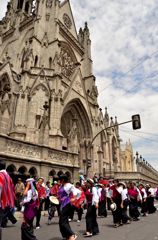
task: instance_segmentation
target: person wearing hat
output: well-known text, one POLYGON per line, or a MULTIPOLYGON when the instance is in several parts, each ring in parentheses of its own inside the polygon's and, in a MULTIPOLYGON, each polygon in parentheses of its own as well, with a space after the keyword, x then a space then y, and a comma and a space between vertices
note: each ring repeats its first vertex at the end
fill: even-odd
POLYGON ((15 205, 16 205, 18 211, 22 210, 21 209, 20 203, 22 200, 23 193, 25 188, 24 183, 23 183, 21 178, 18 178, 18 180, 16 184, 14 189, 15 191, 16 201, 15 205))
POLYGON ((129 204, 129 214, 133 221, 138 221, 139 219, 140 213, 138 207, 138 206, 140 202, 141 200, 142 202, 142 197, 138 188, 137 188, 135 183, 131 181, 130 183, 129 181, 128 187, 128 191, 129 201, 130 199, 129 204))
POLYGON ((41 212, 43 208, 43 203, 45 202, 46 196, 46 190, 44 186, 44 179, 45 178, 41 177, 38 179, 38 183, 37 181, 36 186, 38 194, 39 205, 36 217, 36 229, 39 229, 40 227, 41 212))
POLYGON ((99 200, 99 196, 97 190, 97 189, 94 185, 94 181, 91 179, 87 179, 86 186, 85 195, 87 203, 86 223, 86 232, 84 233, 84 237, 90 237, 99 233, 99 229, 97 221, 97 216, 96 211, 98 208, 99 200))
POLYGON ((106 193, 105 186, 103 184, 99 183, 97 184, 98 188, 99 202, 98 212, 98 216, 102 216, 107 217, 106 202, 106 193))
POLYGON ((109 191, 111 199, 111 203, 115 203, 116 205, 116 209, 114 212, 112 209, 113 220, 114 226, 115 228, 120 226, 122 223, 122 212, 121 205, 122 201, 121 194, 121 188, 119 184, 119 181, 114 179, 113 182, 113 184, 114 185, 110 186, 109 191))
POLYGON ((68 220, 69 216, 69 214, 71 211, 72 205, 74 200, 80 198, 81 192, 79 189, 75 188, 75 186, 70 183, 69 183, 67 175, 63 175, 65 174, 61 175, 60 175, 59 179, 61 185, 59 189, 58 194, 59 201, 61 205, 61 210, 59 218, 59 226, 62 237, 67 239, 68 240, 75 240, 77 237, 71 228, 68 220), (70 197, 73 196, 73 198, 70 197))
POLYGON ((23 222, 21 226, 21 240, 37 240, 37 239, 34 234, 33 227, 33 222, 34 218, 37 214, 38 202, 38 193, 36 187, 35 180, 32 178, 30 178, 26 180, 26 187, 23 194, 24 197, 22 202, 21 203, 22 207, 23 205, 23 222))

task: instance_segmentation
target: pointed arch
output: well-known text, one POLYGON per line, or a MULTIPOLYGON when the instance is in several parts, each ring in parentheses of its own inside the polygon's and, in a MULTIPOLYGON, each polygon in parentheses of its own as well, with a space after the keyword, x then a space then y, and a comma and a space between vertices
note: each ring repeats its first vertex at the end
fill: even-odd
POLYGON ((14 164, 11 164, 7 166, 6 170, 9 174, 13 174, 16 173, 17 170, 14 164))
POLYGON ((73 122, 76 121, 78 131, 78 137, 79 141, 80 141, 85 138, 91 138, 92 136, 92 130, 89 118, 87 112, 80 99, 76 98, 76 99, 71 100, 65 107, 62 114, 61 121, 61 128, 62 134, 66 137, 68 137, 69 133, 72 128, 73 122))
POLYGON ((30 94, 31 96, 36 94, 36 92, 40 90, 40 89, 45 92, 45 95, 49 97, 50 97, 50 89, 47 87, 49 86, 47 86, 43 83, 39 83, 39 84, 34 86, 31 90, 30 94))
POLYGON ((18 173, 22 175, 28 174, 27 173, 27 168, 25 166, 21 166, 20 168, 19 166, 18 173))
POLYGON ((67 42, 61 41, 60 40, 60 45, 61 49, 63 49, 70 54, 71 57, 74 62, 77 62, 77 59, 74 52, 72 48, 67 42))
POLYGON ((36 168, 35 167, 31 167, 28 172, 29 172, 31 178, 32 177, 37 177, 38 173, 36 168))

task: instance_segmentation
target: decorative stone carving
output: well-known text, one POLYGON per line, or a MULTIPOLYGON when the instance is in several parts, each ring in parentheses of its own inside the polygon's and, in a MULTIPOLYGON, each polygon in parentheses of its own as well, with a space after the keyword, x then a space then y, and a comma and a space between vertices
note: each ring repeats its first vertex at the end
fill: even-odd
POLYGON ((7 144, 6 151, 8 153, 12 153, 13 155, 22 156, 26 157, 37 158, 39 159, 41 155, 40 151, 37 147, 33 146, 25 145, 21 143, 18 143, 13 141, 9 141, 7 144))
MULTIPOLYGON (((10 108, 11 98, 11 94, 9 93, 11 89, 9 84, 7 83, 6 82, 3 86, 3 82, 2 82, 0 86, 0 108, 2 115, 7 108, 10 115, 10 108)), ((2 81, 5 81, 5 80, 2 79, 2 81)))
POLYGON ((44 36, 42 40, 42 44, 40 45, 47 47, 48 47, 49 42, 47 32, 46 33, 45 31, 44 36))
POLYGON ((93 85, 92 88, 90 95, 93 100, 97 103, 98 93, 98 91, 97 86, 93 85))
POLYGON ((63 15, 63 19, 65 26, 69 29, 71 29, 72 23, 70 18, 65 12, 63 15))
POLYGON ((62 47, 59 55, 57 52, 56 52, 53 63, 54 63, 54 67, 57 72, 57 73, 61 73, 62 74, 68 78, 71 76, 75 68, 75 64, 73 60, 70 51, 69 53, 69 49, 63 47, 63 49, 62 47))
POLYGON ((68 134, 68 146, 70 151, 77 153, 78 151, 79 144, 77 143, 79 142, 78 139, 78 132, 77 121, 78 120, 74 119, 73 120, 72 126, 68 134))
POLYGON ((47 0, 46 2, 46 6, 47 8, 51 8, 52 6, 53 0, 47 0))
POLYGON ((32 41, 30 39, 29 44, 26 40, 26 44, 23 50, 23 53, 21 67, 24 68, 22 69, 27 71, 30 70, 30 67, 33 66, 34 61, 33 52, 33 48, 32 50, 31 45, 32 41))

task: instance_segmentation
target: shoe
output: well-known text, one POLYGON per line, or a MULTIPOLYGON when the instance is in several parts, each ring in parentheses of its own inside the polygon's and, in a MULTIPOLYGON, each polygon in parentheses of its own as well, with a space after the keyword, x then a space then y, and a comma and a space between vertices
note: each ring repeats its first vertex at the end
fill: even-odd
POLYGON ((80 223, 80 220, 77 220, 78 223, 80 223))
POLYGON ((40 226, 37 226, 36 229, 40 229, 40 226))
POLYGON ((51 223, 51 220, 49 218, 48 220, 48 225, 52 224, 51 223))
POLYGON ((126 224, 131 224, 131 221, 129 220, 127 220, 126 224))
POLYGON ((86 237, 92 237, 94 235, 91 233, 87 233, 83 236, 86 237))
POLYGON ((120 226, 120 224, 114 224, 114 228, 116 228, 120 226))

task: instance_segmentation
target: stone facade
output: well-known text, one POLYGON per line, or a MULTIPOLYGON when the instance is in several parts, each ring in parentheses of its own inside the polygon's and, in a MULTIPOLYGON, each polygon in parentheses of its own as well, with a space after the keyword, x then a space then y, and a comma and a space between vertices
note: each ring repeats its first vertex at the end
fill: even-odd
POLYGON ((77 32, 75 26, 70 4, 68 0, 61 2, 58 0, 22 0, 12 0, 8 3, 6 15, 0 22, 0 143, 0 158, 6 165, 10 172, 22 172, 26 174, 31 173, 35 175, 41 175, 46 176, 61 172, 68 172, 76 180, 80 168, 88 175, 91 176, 95 173, 110 176, 114 176, 114 171, 121 171, 120 150, 120 144, 119 131, 112 119, 110 120, 106 108, 104 116, 97 103, 98 91, 95 82, 95 77, 92 72, 91 43, 89 30, 87 24, 77 32), (99 135, 91 145, 91 141, 97 133, 110 125, 111 128, 99 135))
POLYGON ((98 92, 92 69, 91 48, 91 42, 89 29, 87 23, 77 33, 73 17, 69 0, 66 0, 61 3, 59 0, 10 0, 7 7, 7 11, 4 17, 0 22, 0 163, 5 165, 8 171, 14 177, 19 175, 28 177, 27 175, 48 177, 63 173, 68 174, 72 180, 78 179, 78 173, 80 169, 89 176, 93 176, 94 173, 112 178, 124 176, 124 172, 129 172, 134 171, 131 145, 126 147, 125 152, 121 151, 120 144, 119 130, 117 124, 117 119, 110 118, 106 108, 104 115, 98 104, 98 92), (105 128, 109 128, 103 131, 95 138, 98 133, 105 128))

